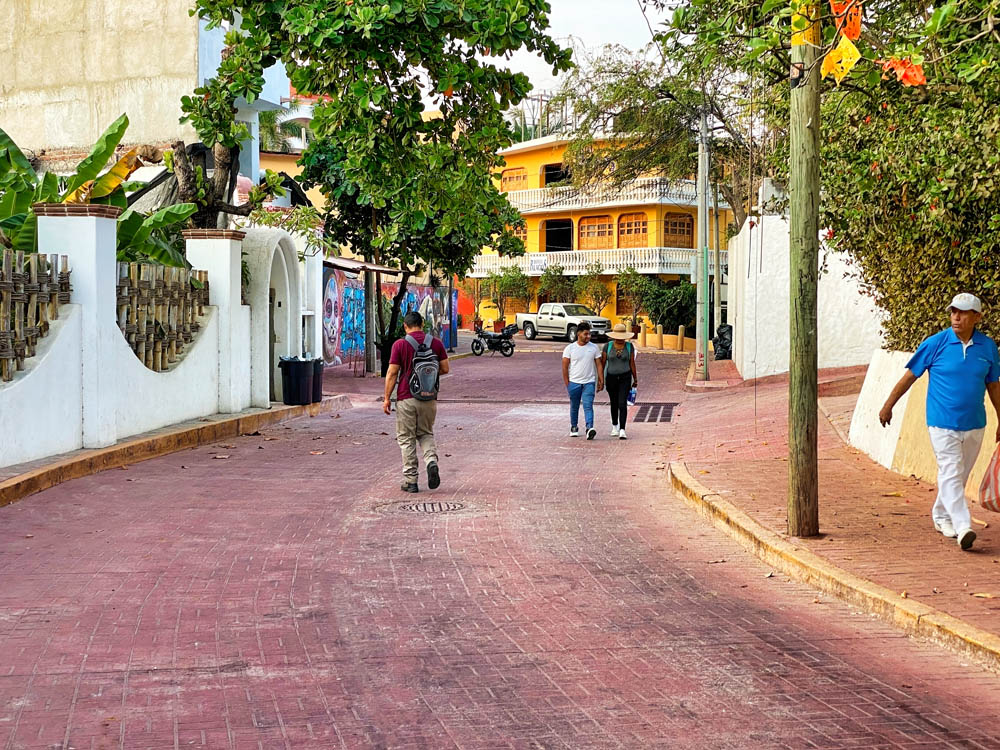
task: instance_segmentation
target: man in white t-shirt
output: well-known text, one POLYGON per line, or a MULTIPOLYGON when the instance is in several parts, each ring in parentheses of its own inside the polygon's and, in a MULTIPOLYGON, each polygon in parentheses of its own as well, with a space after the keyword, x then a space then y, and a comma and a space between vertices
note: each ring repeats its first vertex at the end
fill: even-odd
POLYGON ((577 328, 577 339, 575 343, 571 343, 564 349, 562 363, 563 377, 570 399, 570 418, 571 424, 570 437, 579 437, 578 422, 579 407, 582 399, 587 429, 587 439, 591 441, 595 437, 593 404, 596 392, 601 391, 604 387, 602 370, 597 364, 601 356, 600 349, 590 341, 590 324, 584 320, 577 328))

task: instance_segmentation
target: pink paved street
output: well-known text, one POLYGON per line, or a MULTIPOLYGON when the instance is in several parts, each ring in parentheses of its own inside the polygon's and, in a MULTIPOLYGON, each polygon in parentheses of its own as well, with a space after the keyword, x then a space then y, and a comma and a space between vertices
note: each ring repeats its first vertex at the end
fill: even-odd
MULTIPOLYGON (((920 641, 771 571, 696 516, 667 488, 666 461, 687 460, 703 482, 738 495, 781 495, 783 423, 781 394, 752 389, 698 395, 683 392, 687 355, 641 354, 641 401, 676 402, 675 422, 630 424, 628 442, 609 439, 606 396, 600 397, 597 441, 570 439, 557 353, 520 352, 512 358, 461 359, 443 381, 437 431, 442 463, 442 488, 404 496, 392 421, 374 400, 380 381, 329 377, 326 388, 351 393, 354 408, 69 482, 0 509, 0 746, 6 748, 711 748, 1000 748, 1000 678, 965 659, 920 641), (457 511, 420 514, 402 506, 422 502, 454 503, 457 511)), ((823 426, 823 458, 852 462, 830 428, 823 426)))

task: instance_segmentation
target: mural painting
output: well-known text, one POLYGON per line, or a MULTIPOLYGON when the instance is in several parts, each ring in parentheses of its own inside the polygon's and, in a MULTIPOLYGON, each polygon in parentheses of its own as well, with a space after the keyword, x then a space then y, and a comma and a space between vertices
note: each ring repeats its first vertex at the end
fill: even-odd
MULTIPOLYGON (((365 306, 363 281, 355 275, 328 266, 324 268, 323 329, 323 359, 329 367, 363 360, 365 343, 365 306)), ((451 321, 448 320, 447 288, 416 285, 409 285, 401 306, 401 316, 414 309, 422 315, 431 333, 447 345, 452 325, 457 327, 458 305, 458 290, 453 290, 451 321)), ((383 283, 381 293, 390 305, 400 285, 394 283, 383 283)))
POLYGON ((364 289, 362 280, 354 275, 329 267, 324 267, 323 329, 323 356, 326 364, 332 366, 348 363, 364 356, 365 336, 364 305, 364 289))
MULTIPOLYGON (((430 332, 448 346, 451 327, 457 327, 458 303, 458 289, 452 291, 451 320, 448 319, 448 287, 436 287, 416 285, 408 285, 407 292, 401 304, 401 316, 412 310, 419 312, 425 321, 425 329, 429 328, 430 332)), ((383 283, 381 287, 382 296, 387 298, 389 305, 400 287, 397 283, 383 283)))

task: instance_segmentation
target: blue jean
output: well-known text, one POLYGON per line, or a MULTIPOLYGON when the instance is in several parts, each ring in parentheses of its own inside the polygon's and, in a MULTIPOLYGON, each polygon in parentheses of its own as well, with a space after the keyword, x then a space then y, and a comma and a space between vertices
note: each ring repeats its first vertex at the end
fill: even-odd
POLYGON ((596 389, 595 382, 585 384, 570 382, 568 389, 570 400, 570 419, 572 428, 577 429, 579 409, 582 400, 587 429, 593 428, 594 416, 593 405, 596 389))

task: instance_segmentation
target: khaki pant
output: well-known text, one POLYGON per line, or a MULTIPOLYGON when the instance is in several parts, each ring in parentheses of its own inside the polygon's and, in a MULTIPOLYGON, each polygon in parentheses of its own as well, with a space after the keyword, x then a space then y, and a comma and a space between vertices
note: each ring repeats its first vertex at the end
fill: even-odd
POLYGON ((407 483, 416 483, 418 478, 418 466, 417 443, 423 452, 425 464, 437 463, 438 457, 433 431, 437 408, 437 401, 421 401, 411 398, 396 402, 396 415, 397 441, 401 449, 403 465, 403 480, 407 483))

